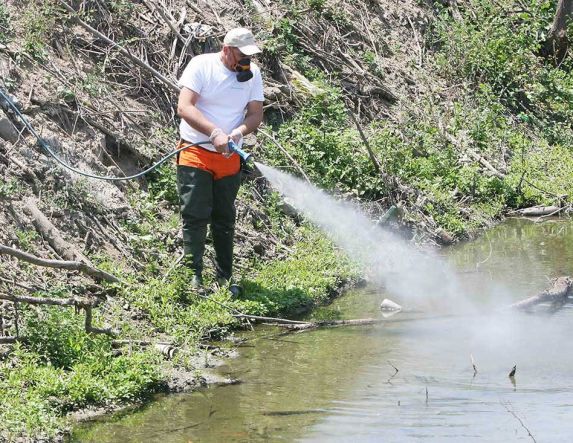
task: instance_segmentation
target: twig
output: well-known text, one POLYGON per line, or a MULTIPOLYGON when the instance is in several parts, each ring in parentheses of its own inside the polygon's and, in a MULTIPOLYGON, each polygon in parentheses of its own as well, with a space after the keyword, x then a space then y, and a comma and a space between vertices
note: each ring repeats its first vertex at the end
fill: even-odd
POLYGON ((86 332, 94 334, 103 334, 115 337, 119 335, 119 331, 114 330, 111 328, 97 328, 92 326, 92 305, 83 306, 85 310, 86 314, 85 321, 85 328, 86 332))
POLYGON ((171 30, 178 39, 183 43, 185 43, 185 39, 180 33, 171 20, 174 19, 171 15, 167 9, 163 4, 158 5, 152 0, 143 0, 144 4, 153 12, 153 11, 157 12, 166 23, 171 30))
POLYGON ((308 183, 310 183, 310 180, 302 168, 288 152, 276 139, 274 136, 261 129, 257 130, 266 137, 276 145, 295 166, 308 183))
POLYGON ((470 354, 470 358, 471 358, 472 365, 474 372, 474 377, 476 376, 478 372, 474 359, 473 354, 470 354))
POLYGON ((30 292, 35 292, 45 290, 45 288, 39 287, 32 287, 19 282, 15 280, 11 280, 0 277, 0 281, 9 284, 16 286, 17 286, 30 292))
POLYGON ((0 254, 6 254, 27 262, 40 266, 53 268, 79 271, 92 277, 97 280, 103 280, 111 282, 122 282, 119 278, 105 271, 95 268, 84 263, 75 261, 51 260, 43 259, 23 251, 0 244, 0 254))
POLYGON ((179 93, 179 89, 177 85, 150 66, 131 54, 124 48, 80 19, 76 11, 63 0, 57 0, 67 11, 71 13, 74 20, 85 29, 91 33, 117 49, 124 56, 137 65, 153 75, 157 79, 174 91, 179 93))
POLYGON ((84 299, 74 298, 62 299, 39 297, 21 296, 17 296, 1 292, 0 293, 0 300, 5 300, 10 301, 16 303, 21 302, 36 305, 45 305, 68 306, 83 306, 90 305, 90 302, 84 299))
POLYGON ((348 108, 348 113, 356 126, 360 136, 368 152, 370 158, 377 173, 382 175, 382 168, 369 143, 360 124, 354 115, 354 113, 348 108))
POLYGON ((413 30, 414 38, 419 50, 419 53, 418 66, 421 67, 423 63, 423 49, 421 45, 418 37, 418 33, 415 28, 409 16, 409 15, 406 14, 406 18, 412 29, 413 30))
POLYGON ((481 261, 476 264, 476 268, 479 269, 480 266, 485 263, 491 258, 493 249, 492 246, 491 240, 489 240, 489 253, 487 257, 482 261, 481 261))
POLYGON ((529 436, 530 436, 534 443, 536 443, 536 439, 535 438, 531 432, 524 423, 521 418, 504 403, 500 400, 500 404, 502 404, 506 410, 508 412, 516 419, 517 419, 520 424, 522 428, 526 430, 529 436))
POLYGON ((387 383, 391 384, 391 380, 398 374, 399 370, 397 367, 395 367, 388 359, 388 364, 395 370, 394 374, 391 375, 387 381, 387 383))
POLYGON ((164 282, 166 282, 168 277, 179 264, 183 259, 185 255, 186 254, 182 253, 173 264, 169 269, 164 275, 161 281, 164 282))

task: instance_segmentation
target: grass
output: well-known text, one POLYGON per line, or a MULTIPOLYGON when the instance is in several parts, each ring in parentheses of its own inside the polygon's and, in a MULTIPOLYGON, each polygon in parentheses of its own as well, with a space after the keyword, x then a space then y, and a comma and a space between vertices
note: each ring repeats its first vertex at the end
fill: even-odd
POLYGON ((16 344, 9 359, 0 363, 0 436, 9 441, 17 436, 54 438, 67 424, 64 413, 88 406, 107 406, 144 399, 163 386, 159 370, 160 356, 152 352, 131 351, 117 357, 113 353, 110 340, 106 337, 88 335, 83 329, 83 317, 74 314, 71 309, 46 308, 40 311, 23 308, 23 333, 27 338, 26 344, 16 344))

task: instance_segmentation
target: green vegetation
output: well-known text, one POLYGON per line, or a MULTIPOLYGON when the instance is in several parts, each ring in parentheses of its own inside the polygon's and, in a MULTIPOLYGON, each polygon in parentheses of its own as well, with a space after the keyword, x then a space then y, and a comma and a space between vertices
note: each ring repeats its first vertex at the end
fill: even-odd
POLYGON ((74 314, 72 309, 45 308, 40 311, 23 308, 23 333, 27 338, 27 343, 15 345, 10 360, 0 362, 0 437, 10 440, 17 435, 53 437, 66 423, 61 417, 67 412, 89 405, 109 406, 118 403, 146 398, 162 386, 158 368, 161 358, 154 353, 131 351, 117 357, 113 353, 110 340, 105 337, 86 334, 83 328, 83 317, 74 314))
MULTIPOLYGON (((358 274, 342 253, 338 252, 318 231, 309 227, 297 230, 298 241, 292 247, 282 246, 293 251, 287 258, 273 262, 253 259, 240 281, 245 293, 234 300, 226 289, 217 290, 208 297, 203 296, 190 289, 191 273, 184 268, 175 268, 167 279, 163 274, 153 275, 124 289, 122 295, 135 307, 145 312, 156 329, 174 338, 176 343, 192 347, 201 339, 219 337, 240 324, 231 316, 238 311, 247 314, 268 316, 273 315, 289 315, 303 312, 326 301, 342 284, 358 274)), ((206 274, 206 286, 214 288, 213 275, 206 274)), ((280 214, 274 215, 283 219, 281 225, 288 225, 288 221, 280 214)))
POLYGON ((31 2, 28 8, 26 8, 21 25, 24 31, 23 50, 32 57, 42 60, 46 55, 45 50, 50 38, 50 32, 54 29, 55 21, 54 5, 47 0, 39 0, 35 2, 31 2))
MULTIPOLYGON (((558 66, 539 55, 555 12, 556 2, 475 1, 471 0, 460 5, 461 18, 454 19, 449 8, 441 8, 427 38, 435 51, 426 61, 426 69, 453 84, 463 78, 463 83, 447 94, 427 94, 405 112, 400 122, 386 120, 373 123, 369 129, 370 143, 385 172, 399 178, 402 183, 420 191, 424 197, 422 210, 440 226, 460 239, 478 231, 509 209, 571 200, 573 196, 571 184, 573 131, 570 124, 573 110, 573 82, 571 57, 567 57, 558 66)), ((278 127, 279 139, 314 182, 323 187, 369 200, 378 199, 387 191, 372 165, 361 140, 347 117, 340 90, 335 84, 326 82, 308 66, 305 73, 322 92, 308 98, 303 108, 293 119, 278 127)), ((279 149, 269 143, 264 147, 270 163, 285 168, 291 166, 279 149)), ((373 55, 367 51, 362 55, 373 73, 379 75, 373 55)))
POLYGON ((33 242, 39 238, 37 231, 33 230, 19 230, 15 232, 18 240, 19 247, 24 250, 30 250, 33 242))
MULTIPOLYGON (((341 94, 337 89, 322 82, 317 82, 321 92, 309 98, 304 108, 290 121, 280 126, 278 132, 281 143, 308 174, 311 181, 321 187, 333 189, 367 199, 378 199, 385 191, 381 178, 376 176, 375 170, 356 131, 348 129, 347 112, 341 94)), ((288 158, 273 143, 267 143, 264 148, 265 155, 270 164, 280 168, 288 168, 292 167, 288 158)))
POLYGON ((10 40, 10 36, 12 32, 10 21, 10 16, 8 10, 4 4, 0 4, 0 44, 6 44, 10 40))

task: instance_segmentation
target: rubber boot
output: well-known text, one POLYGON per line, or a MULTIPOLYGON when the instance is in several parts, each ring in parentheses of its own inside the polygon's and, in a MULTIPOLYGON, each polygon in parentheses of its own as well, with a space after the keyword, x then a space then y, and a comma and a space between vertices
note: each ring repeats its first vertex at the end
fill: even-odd
POLYGON ((211 229, 215 254, 215 264, 218 278, 230 280, 232 275, 234 232, 236 212, 235 207, 235 201, 240 184, 241 177, 240 173, 222 178, 213 182, 213 210, 211 216, 211 229))
POLYGON ((207 231, 207 225, 211 216, 213 205, 213 182, 212 175, 207 171, 187 166, 177 165, 177 182, 179 194, 181 215, 182 219, 183 245, 185 257, 184 261, 187 266, 194 271, 198 283, 202 283, 203 260, 207 231))

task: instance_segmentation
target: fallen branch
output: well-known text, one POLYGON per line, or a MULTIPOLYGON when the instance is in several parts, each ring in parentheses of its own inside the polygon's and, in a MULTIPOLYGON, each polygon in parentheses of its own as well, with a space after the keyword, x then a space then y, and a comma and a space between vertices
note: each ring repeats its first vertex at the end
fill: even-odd
POLYGON ((518 302, 512 304, 510 307, 515 309, 526 310, 538 304, 548 302, 554 304, 564 303, 572 292, 573 280, 571 277, 559 277, 554 279, 551 287, 538 294, 518 302))
POLYGON ((250 315, 239 313, 231 315, 235 318, 240 319, 244 318, 244 319, 261 321, 274 322, 275 324, 296 325, 305 325, 309 324, 308 322, 292 320, 281 318, 269 317, 250 315))
POLYGON ((58 230, 37 206, 34 198, 30 198, 25 201, 24 212, 25 212, 32 217, 32 223, 38 232, 62 258, 73 261, 78 259, 87 263, 90 261, 78 251, 60 235, 58 230))
POLYGON ((16 258, 39 266, 76 271, 78 271, 90 276, 96 280, 103 280, 111 282, 122 282, 119 278, 105 271, 93 267, 85 263, 75 261, 51 260, 43 259, 23 251, 0 244, 0 254, 6 254, 16 258))
POLYGON ((334 320, 326 320, 314 322, 300 322, 297 324, 284 323, 280 324, 278 323, 274 323, 275 325, 291 330, 305 330, 312 329, 320 327, 337 326, 347 326, 368 325, 388 322, 384 319, 380 319, 366 318, 364 319, 334 320))
POLYGON ((119 331, 117 331, 111 328, 97 328, 92 326, 92 306, 88 305, 84 307, 86 313, 85 322, 85 328, 86 332, 94 334, 103 334, 115 337, 119 335, 119 331))
POLYGON ((552 205, 550 206, 535 206, 521 209, 511 212, 512 215, 516 214, 527 217, 528 216, 534 217, 537 216, 545 216, 557 214, 557 213, 562 211, 565 207, 561 207, 552 205))
POLYGON ((17 296, 0 292, 0 300, 5 300, 10 301, 15 303, 19 302, 31 304, 36 305, 44 305, 67 306, 79 306, 94 305, 90 301, 86 299, 74 298, 62 299, 39 297, 21 296, 17 296))
POLYGON ((13 344, 17 342, 22 340, 21 338, 12 336, 7 336, 3 337, 0 337, 0 344, 13 344))

